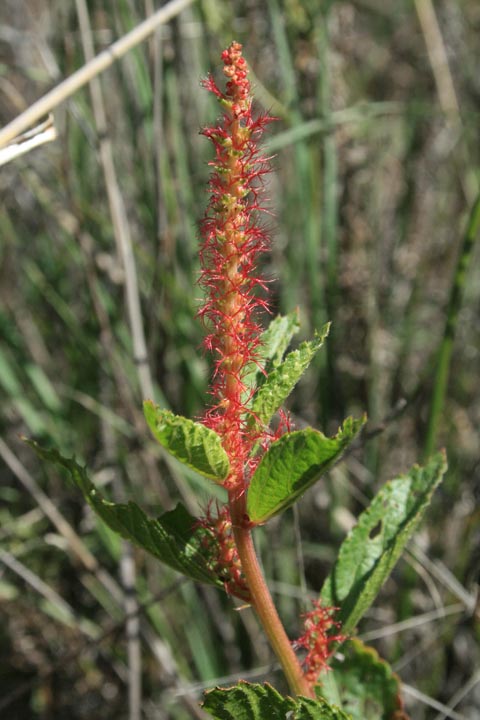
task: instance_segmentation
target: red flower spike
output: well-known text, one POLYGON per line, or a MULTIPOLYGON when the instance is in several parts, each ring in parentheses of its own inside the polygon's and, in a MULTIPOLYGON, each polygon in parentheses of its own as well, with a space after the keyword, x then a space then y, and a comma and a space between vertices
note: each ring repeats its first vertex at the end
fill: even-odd
POLYGON ((335 644, 345 641, 346 637, 338 632, 332 634, 332 630, 340 629, 341 624, 332 618, 339 608, 331 607, 323 607, 319 601, 314 601, 314 609, 302 615, 305 619, 305 633, 294 643, 295 647, 302 647, 307 650, 307 654, 303 662, 306 679, 311 683, 317 683, 320 672, 329 670, 328 661, 333 652, 335 644))
POLYGON ((239 43, 234 42, 222 53, 223 71, 227 79, 225 92, 221 91, 211 76, 202 85, 216 96, 224 111, 220 123, 202 131, 215 147, 215 159, 209 163, 213 169, 209 184, 210 200, 201 227, 203 241, 200 252, 201 272, 199 282, 206 292, 206 299, 198 314, 209 330, 203 346, 213 355, 215 363, 211 391, 214 402, 201 421, 220 435, 231 464, 231 473, 223 484, 227 489, 244 492, 252 466, 249 455, 255 443, 263 438, 263 431, 247 429, 248 411, 246 405, 250 399, 244 381, 248 363, 255 362, 261 329, 255 318, 257 310, 268 310, 268 303, 256 293, 266 290, 266 283, 256 272, 258 256, 269 247, 267 235, 257 220, 258 211, 265 211, 258 202, 263 190, 261 183, 262 177, 269 170, 268 159, 260 155, 257 142, 271 118, 264 116, 253 119, 248 68, 239 43))
POLYGON ((232 526, 228 506, 223 506, 222 508, 216 507, 216 516, 213 515, 211 503, 207 508, 206 516, 199 521, 199 525, 209 532, 204 537, 202 543, 209 556, 210 569, 223 581, 226 592, 246 602, 250 602, 250 593, 242 571, 241 565, 234 539, 232 526))

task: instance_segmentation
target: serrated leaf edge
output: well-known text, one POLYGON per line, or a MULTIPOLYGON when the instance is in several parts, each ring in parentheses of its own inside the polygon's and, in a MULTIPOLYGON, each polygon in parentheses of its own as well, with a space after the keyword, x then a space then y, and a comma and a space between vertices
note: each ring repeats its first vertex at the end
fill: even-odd
MULTIPOLYGON (((365 413, 361 418, 347 417, 339 428, 337 432, 333 437, 329 437, 320 431, 310 428, 294 431, 283 435, 270 446, 260 462, 251 480, 253 482, 256 474, 259 470, 271 450, 284 442, 286 437, 299 436, 307 432, 315 433, 323 439, 332 442, 338 442, 340 446, 338 451, 332 460, 318 476, 314 482, 305 486, 305 488, 292 500, 291 504, 282 505, 275 511, 259 518, 252 519, 253 524, 262 524, 266 522, 276 515, 282 512, 290 507, 327 472, 329 472, 342 458, 349 444, 354 441, 365 424, 367 417, 365 413)), ((247 492, 247 509, 248 507, 248 490, 247 492)))
POLYGON ((296 349, 291 351, 284 357, 283 361, 273 368, 265 381, 260 386, 254 395, 251 402, 251 415, 249 419, 249 428, 259 424, 268 425, 271 419, 275 413, 289 396, 303 375, 307 370, 316 354, 322 347, 330 331, 331 323, 329 322, 324 325, 320 332, 315 332, 313 339, 304 341, 296 349), (290 382, 288 391, 276 400, 274 404, 269 410, 267 415, 262 415, 261 406, 264 396, 273 394, 275 390, 275 384, 277 380, 281 380, 282 375, 290 364, 294 368, 296 362, 306 351, 310 355, 304 360, 300 369, 295 379, 290 382))

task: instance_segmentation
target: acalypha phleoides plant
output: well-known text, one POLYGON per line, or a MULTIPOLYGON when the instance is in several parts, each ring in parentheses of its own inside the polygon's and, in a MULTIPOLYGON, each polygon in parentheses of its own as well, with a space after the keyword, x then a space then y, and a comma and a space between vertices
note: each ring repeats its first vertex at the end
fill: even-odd
POLYGON ((299 618, 299 638, 288 638, 261 570, 252 536, 256 527, 287 510, 336 463, 361 430, 366 418, 347 419, 333 438, 311 428, 293 430, 282 405, 327 338, 328 326, 290 352, 286 351, 298 327, 297 314, 275 317, 263 331, 259 317, 268 317, 268 283, 258 271, 259 257, 269 249, 269 238, 262 222, 264 177, 269 171, 269 160, 260 149, 261 136, 272 117, 254 111, 247 65, 240 44, 234 41, 222 54, 224 81, 221 88, 210 75, 202 85, 216 96, 222 113, 216 124, 202 130, 213 146, 208 207, 201 225, 200 282, 205 298, 198 315, 206 329, 204 347, 214 360, 209 402, 202 418, 195 421, 175 414, 149 400, 144 403, 145 416, 152 433, 165 450, 194 471, 225 488, 225 501, 208 504, 204 517, 194 518, 181 504, 157 518, 150 518, 135 503, 117 504, 105 500, 76 461, 30 442, 41 457, 65 467, 94 510, 113 530, 193 580, 217 586, 254 611, 284 673, 291 695, 283 696, 269 684, 245 683, 206 692, 203 709, 216 718, 347 720, 365 720, 363 707, 372 707, 371 720, 406 719, 399 693, 399 681, 385 661, 354 637, 355 628, 390 573, 409 537, 417 526, 447 466, 442 452, 432 457, 428 463, 390 481, 379 491, 345 540, 317 599, 299 618))

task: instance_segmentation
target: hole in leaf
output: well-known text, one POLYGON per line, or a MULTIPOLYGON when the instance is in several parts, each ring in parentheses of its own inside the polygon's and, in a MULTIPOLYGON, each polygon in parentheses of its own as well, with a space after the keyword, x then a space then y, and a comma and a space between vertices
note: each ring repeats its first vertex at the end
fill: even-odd
POLYGON ((379 535, 382 529, 382 520, 379 520, 377 524, 370 530, 369 534, 369 538, 373 540, 373 539, 379 535))

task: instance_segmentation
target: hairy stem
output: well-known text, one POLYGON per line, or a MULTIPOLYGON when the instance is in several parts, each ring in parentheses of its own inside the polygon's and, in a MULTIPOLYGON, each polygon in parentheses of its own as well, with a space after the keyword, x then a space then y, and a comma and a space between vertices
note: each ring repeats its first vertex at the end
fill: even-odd
POLYGON ((314 697, 312 689, 305 677, 299 662, 295 654, 277 611, 259 565, 250 529, 244 527, 243 521, 245 513, 245 496, 235 497, 235 493, 230 493, 230 507, 234 536, 239 557, 241 561, 243 570, 252 598, 252 603, 273 650, 281 665, 291 690, 296 695, 314 697))

